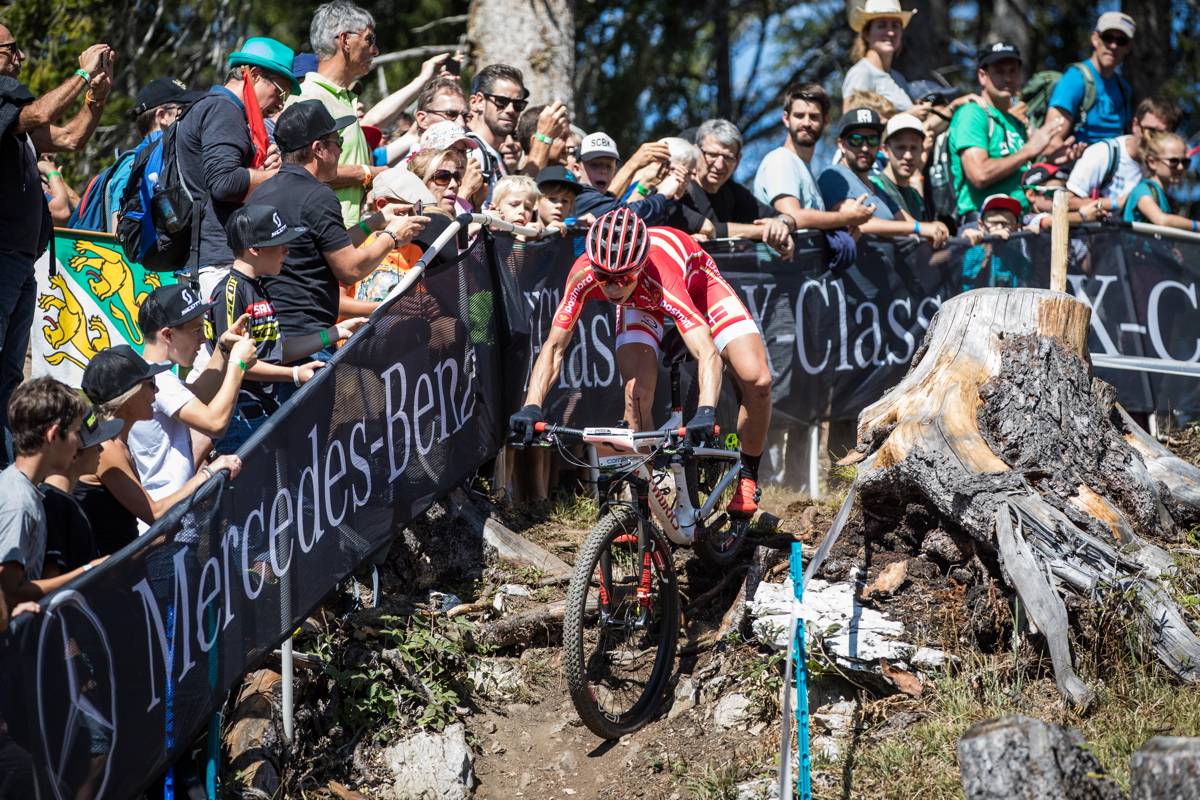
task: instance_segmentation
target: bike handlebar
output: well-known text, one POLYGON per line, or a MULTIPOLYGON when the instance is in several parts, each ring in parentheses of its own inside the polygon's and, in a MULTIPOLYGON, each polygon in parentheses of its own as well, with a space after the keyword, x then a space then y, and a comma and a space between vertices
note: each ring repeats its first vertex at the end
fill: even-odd
MULTIPOLYGON (((585 434, 585 429, 574 429, 543 422, 535 422, 534 427, 535 432, 568 435, 582 438, 585 434)), ((667 430, 659 430, 643 432, 634 432, 632 436, 634 440, 654 438, 661 438, 668 435, 673 435, 683 438, 688 434, 685 426, 677 429, 667 430)), ((720 426, 714 426, 714 436, 720 436, 720 426)))

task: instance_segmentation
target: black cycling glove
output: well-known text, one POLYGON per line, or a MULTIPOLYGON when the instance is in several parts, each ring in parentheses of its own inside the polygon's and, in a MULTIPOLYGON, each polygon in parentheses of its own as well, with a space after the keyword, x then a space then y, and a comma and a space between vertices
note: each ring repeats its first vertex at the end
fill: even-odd
POLYGON ((697 408, 696 413, 686 424, 686 428, 688 439, 693 445, 698 446, 715 437, 715 408, 711 406, 702 406, 697 408))
POLYGON ((534 427, 535 423, 545 421, 541 407, 531 404, 524 406, 521 410, 510 417, 510 426, 513 432, 523 437, 524 446, 530 446, 536 433, 534 427))

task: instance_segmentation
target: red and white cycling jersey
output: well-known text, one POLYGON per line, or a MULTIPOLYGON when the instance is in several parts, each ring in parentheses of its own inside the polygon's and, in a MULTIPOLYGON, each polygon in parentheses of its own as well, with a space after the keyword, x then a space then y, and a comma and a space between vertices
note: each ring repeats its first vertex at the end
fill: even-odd
MULTIPOLYGON (((650 237, 648 262, 639 274, 637 288, 626 302, 617 306, 617 346, 630 342, 643 342, 657 351, 662 337, 664 318, 670 315, 681 332, 687 332, 701 325, 709 326, 718 351, 722 351, 729 341, 749 333, 759 334, 757 327, 732 288, 725 282, 712 258, 687 233, 666 227, 648 228, 650 237)), ((576 261, 568 278, 553 324, 562 329, 573 330, 587 302, 592 299, 607 300, 591 269, 591 262, 585 253, 576 261)))

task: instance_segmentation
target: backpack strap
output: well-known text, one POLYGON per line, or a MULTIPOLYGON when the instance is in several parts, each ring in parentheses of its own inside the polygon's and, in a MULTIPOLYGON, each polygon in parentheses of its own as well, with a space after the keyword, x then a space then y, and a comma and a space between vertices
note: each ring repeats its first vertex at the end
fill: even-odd
POLYGON ((189 285, 193 291, 199 293, 200 288, 199 277, 199 254, 201 225, 204 208, 208 203, 211 196, 211 190, 206 190, 202 199, 198 202, 193 198, 192 221, 192 227, 190 241, 188 269, 189 275, 189 285))
POLYGON ((1109 157, 1108 166, 1096 191, 1101 192, 1110 185, 1115 175, 1119 162, 1119 148, 1121 145, 1114 139, 1106 139, 1105 142, 1108 147, 1109 157))

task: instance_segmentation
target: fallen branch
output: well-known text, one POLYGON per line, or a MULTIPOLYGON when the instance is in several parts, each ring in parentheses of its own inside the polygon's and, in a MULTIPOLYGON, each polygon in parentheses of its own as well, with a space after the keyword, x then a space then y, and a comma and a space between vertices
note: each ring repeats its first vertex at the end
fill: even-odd
POLYGON ((477 645, 492 648, 502 648, 520 643, 527 644, 532 642, 535 632, 553 627, 561 627, 566 611, 566 600, 542 605, 503 618, 495 622, 479 625, 474 632, 474 638, 477 645))
POLYGON ((739 576, 748 569, 748 565, 742 565, 727 574, 713 587, 688 604, 683 611, 685 617, 691 614, 694 610, 715 597, 720 594, 733 579, 739 576))
POLYGON ((430 705, 437 706, 437 700, 431 689, 413 672, 404 660, 399 650, 395 649, 386 649, 380 654, 384 661, 394 668, 409 687, 423 696, 430 705))
POLYGON ((782 554, 777 550, 760 546, 755 549, 754 555, 742 585, 733 604, 725 614, 716 635, 717 641, 721 641, 733 634, 743 634, 747 620, 747 600, 753 597, 766 572, 778 561, 782 554))

